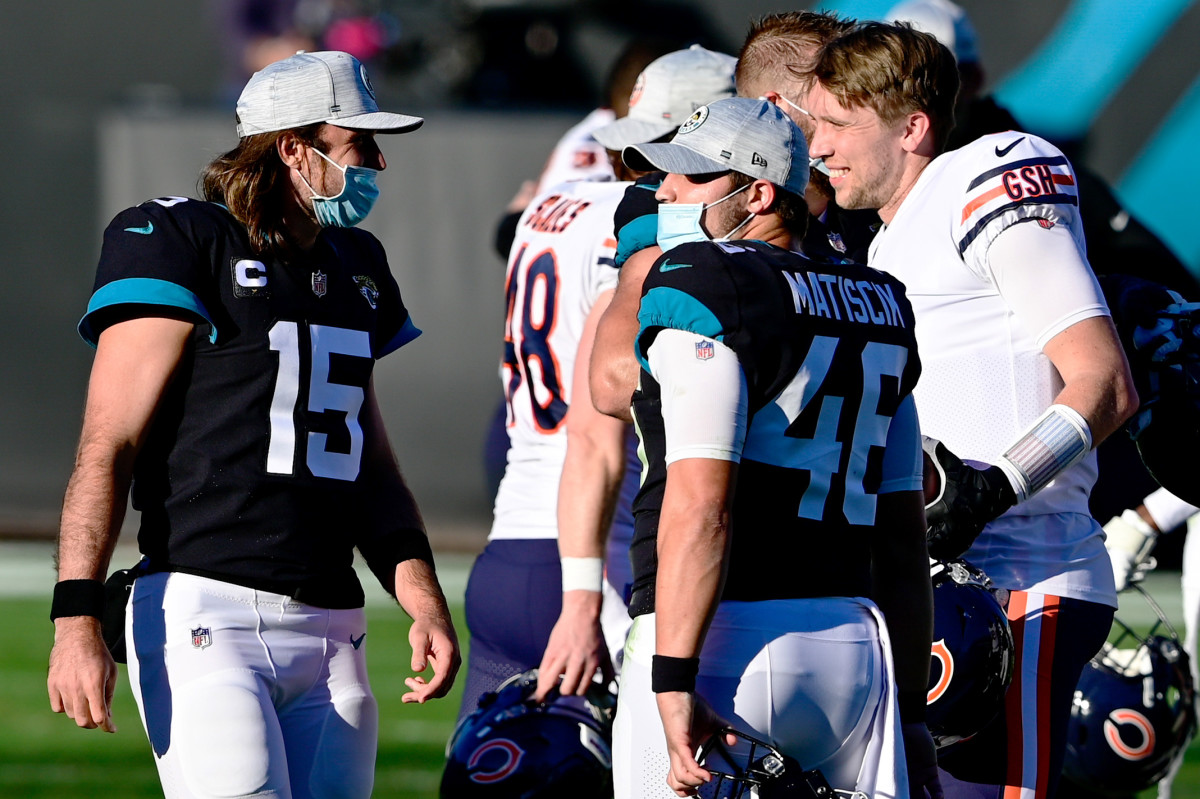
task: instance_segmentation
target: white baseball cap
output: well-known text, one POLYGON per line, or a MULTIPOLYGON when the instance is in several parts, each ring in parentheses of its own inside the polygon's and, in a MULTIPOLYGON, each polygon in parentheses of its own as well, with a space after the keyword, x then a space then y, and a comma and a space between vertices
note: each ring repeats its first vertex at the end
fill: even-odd
POLYGON ((979 63, 978 37, 974 27, 964 9, 950 0, 905 0, 892 8, 884 17, 885 21, 908 21, 918 30, 932 35, 954 55, 957 63, 979 63))
POLYGON ((689 48, 664 55, 653 61, 639 74, 630 98, 628 115, 595 130, 592 135, 606 149, 618 151, 629 145, 650 142, 674 131, 700 106, 718 99, 733 96, 736 92, 734 74, 737 58, 694 45, 689 48))
POLYGON ((796 195, 803 195, 808 182, 809 170, 808 146, 800 128, 777 106, 763 99, 731 97, 701 107, 681 126, 671 142, 632 145, 623 150, 623 159, 630 168, 642 171, 660 170, 681 175, 705 174, 732 170, 752 177, 764 179, 796 195))
POLYGON ((380 111, 365 67, 352 55, 339 51, 301 52, 269 65, 251 77, 237 101, 237 132, 240 137, 294 128, 322 122, 346 128, 376 131, 382 133, 401 133, 414 130, 423 124, 423 118, 380 111))

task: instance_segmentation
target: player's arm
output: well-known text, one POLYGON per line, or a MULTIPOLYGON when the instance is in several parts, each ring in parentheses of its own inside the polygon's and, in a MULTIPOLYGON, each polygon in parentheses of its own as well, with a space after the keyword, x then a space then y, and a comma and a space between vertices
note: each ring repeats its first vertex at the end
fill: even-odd
POLYGON ((401 697, 404 703, 424 703, 427 699, 444 697, 452 686, 461 662, 461 655, 449 608, 435 572, 432 555, 416 501, 403 478, 388 439, 372 382, 367 389, 364 407, 365 434, 364 465, 374 498, 381 506, 375 511, 377 521, 388 523, 379 537, 359 539, 357 544, 372 570, 413 620, 408 636, 412 651, 411 667, 417 675, 404 679, 410 691, 401 697), (432 664, 433 676, 427 681, 420 674, 432 664))
POLYGON ((657 536, 656 617, 656 653, 652 662, 652 682, 666 736, 671 765, 668 785, 678 792, 699 786, 710 776, 695 760, 696 747, 714 729, 703 729, 696 721, 711 723, 695 695, 695 677, 706 632, 719 602, 727 571, 731 510, 738 463, 745 438, 747 398, 746 378, 734 352, 720 342, 679 330, 662 330, 647 352, 649 368, 660 386, 666 445, 667 477, 657 536), (697 340, 712 346, 712 357, 696 358, 697 340))
POLYGON ((1064 382, 1052 405, 1007 447, 995 465, 985 470, 973 469, 936 441, 927 445, 931 467, 939 471, 942 484, 938 500, 927 506, 931 552, 937 557, 954 557, 964 552, 985 525, 1014 505, 1033 496, 1060 473, 1079 462, 1097 444, 1121 426, 1137 409, 1138 399, 1130 370, 1098 283, 1067 226, 1058 223, 1047 228, 1031 219, 1008 227, 995 238, 987 252, 987 265, 998 289, 1021 325, 1040 345, 1064 382))
POLYGON ((630 256, 621 269, 618 285, 611 302, 598 324, 591 358, 589 364, 587 371, 593 404, 601 413, 632 423, 631 398, 636 387, 640 368, 635 353, 635 341, 639 328, 638 313, 644 280, 650 269, 661 254, 661 248, 650 246, 630 256))
POLYGON ((597 668, 611 678, 612 668, 600 623, 605 546, 624 475, 628 426, 620 420, 598 413, 590 399, 587 369, 599 320, 615 293, 611 290, 602 293, 587 317, 576 356, 570 405, 564 420, 567 438, 567 448, 558 491, 557 515, 559 552, 562 559, 563 587, 562 611, 553 629, 539 668, 539 685, 535 695, 540 701, 562 676, 561 693, 584 694, 597 668))
POLYGON ((81 727, 114 731, 111 704, 117 669, 102 639, 99 616, 103 609, 102 585, 122 524, 134 463, 158 406, 185 352, 193 323, 176 319, 148 317, 131 319, 111 325, 100 334, 91 373, 76 463, 65 492, 56 557, 59 584, 55 587, 55 636, 50 658, 47 686, 52 711, 65 713, 81 727))
POLYGON ((915 407, 910 396, 903 401, 890 426, 883 464, 883 479, 870 540, 872 571, 872 596, 887 621, 893 657, 907 764, 913 796, 940 796, 933 741, 925 725, 926 699, 930 670, 933 627, 933 593, 929 573, 923 493, 921 489, 922 451, 915 407))

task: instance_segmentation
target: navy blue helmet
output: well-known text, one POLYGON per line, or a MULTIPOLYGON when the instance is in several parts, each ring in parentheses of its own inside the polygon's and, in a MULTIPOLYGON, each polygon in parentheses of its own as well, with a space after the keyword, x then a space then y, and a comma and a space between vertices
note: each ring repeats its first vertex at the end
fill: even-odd
POLYGON ((537 686, 537 669, 516 675, 480 698, 478 708, 460 722, 447 746, 447 760, 440 788, 441 799, 468 799, 475 797, 498 799, 547 799, 570 796, 574 799, 612 799, 611 752, 611 723, 616 697, 602 686, 593 685, 586 696, 562 696, 555 689, 540 703, 531 698, 537 686))
POLYGON ((715 733, 702 744, 697 760, 714 778, 697 792, 702 799, 835 799, 835 793, 819 770, 804 770, 796 760, 782 753, 769 743, 742 731, 727 727, 715 733), (730 744, 727 736, 733 736, 736 740, 730 744))
POLYGON ((1084 669, 1074 696, 1063 771, 1068 779, 1103 796, 1127 796, 1151 787, 1166 775, 1174 758, 1188 744, 1196 725, 1195 690, 1188 657, 1162 612, 1140 585, 1133 585, 1157 613, 1159 620, 1147 634, 1140 635, 1119 619, 1114 619, 1115 641, 1106 644, 1084 669))
POLYGON ((927 725, 937 747, 941 749, 974 736, 1000 712, 1014 669, 1015 649, 1008 620, 1001 604, 1002 595, 982 572, 964 561, 956 560, 947 562, 936 561, 931 565, 934 599, 934 630, 930 679, 927 698, 927 725))

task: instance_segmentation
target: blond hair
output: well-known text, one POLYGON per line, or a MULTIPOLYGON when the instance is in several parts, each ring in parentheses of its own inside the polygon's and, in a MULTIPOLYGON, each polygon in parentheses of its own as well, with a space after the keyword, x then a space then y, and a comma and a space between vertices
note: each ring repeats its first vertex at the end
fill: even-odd
POLYGON ((741 96, 759 96, 764 92, 783 88, 792 82, 807 82, 810 78, 816 55, 825 43, 851 29, 854 23, 835 14, 804 11, 792 11, 766 15, 752 22, 739 54, 735 75, 738 92, 741 96))
POLYGON ((943 150, 954 125, 954 108, 959 85, 958 69, 953 54, 932 35, 918 31, 907 23, 888 24, 867 21, 826 44, 812 71, 817 81, 845 107, 865 106, 874 110, 885 123, 892 123, 911 113, 922 112, 929 116, 932 136, 939 152, 943 150))

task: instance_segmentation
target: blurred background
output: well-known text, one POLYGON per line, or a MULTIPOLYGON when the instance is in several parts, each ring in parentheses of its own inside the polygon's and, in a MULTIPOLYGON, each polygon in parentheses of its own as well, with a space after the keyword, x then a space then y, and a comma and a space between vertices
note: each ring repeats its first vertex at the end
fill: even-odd
MULTIPOLYGON (((378 366, 377 386, 401 464, 428 517, 435 547, 470 550, 482 546, 492 502, 482 454, 491 418, 501 396, 497 370, 501 349, 503 263, 491 246, 497 220, 523 180, 536 177, 558 136, 600 103, 605 76, 622 48, 637 37, 654 36, 736 53, 750 17, 809 4, 707 0, 212 0, 189 2, 43 0, 0 4, 0 97, 10 125, 0 195, 0 249, 4 289, 0 295, 0 501, 0 535, 27 538, 51 538, 72 460, 92 352, 74 332, 90 293, 102 229, 121 208, 164 194, 195 196, 197 171, 213 156, 235 145, 233 103, 250 70, 300 49, 343 49, 367 62, 382 107, 427 117, 417 134, 381 139, 390 167, 381 179, 382 199, 365 226, 381 238, 422 338, 378 366)), ((1194 198, 1200 175, 1194 142, 1200 141, 1200 4, 1191 0, 1010 0, 960 0, 975 22, 988 90, 1030 131, 1050 138, 1109 183, 1128 210, 1163 240, 1193 273, 1200 274, 1200 203, 1194 198)), ((849 0, 812 5, 864 19, 882 16, 895 1, 849 0)), ((1132 493, 1117 504, 1136 505, 1143 493, 1132 493)))

